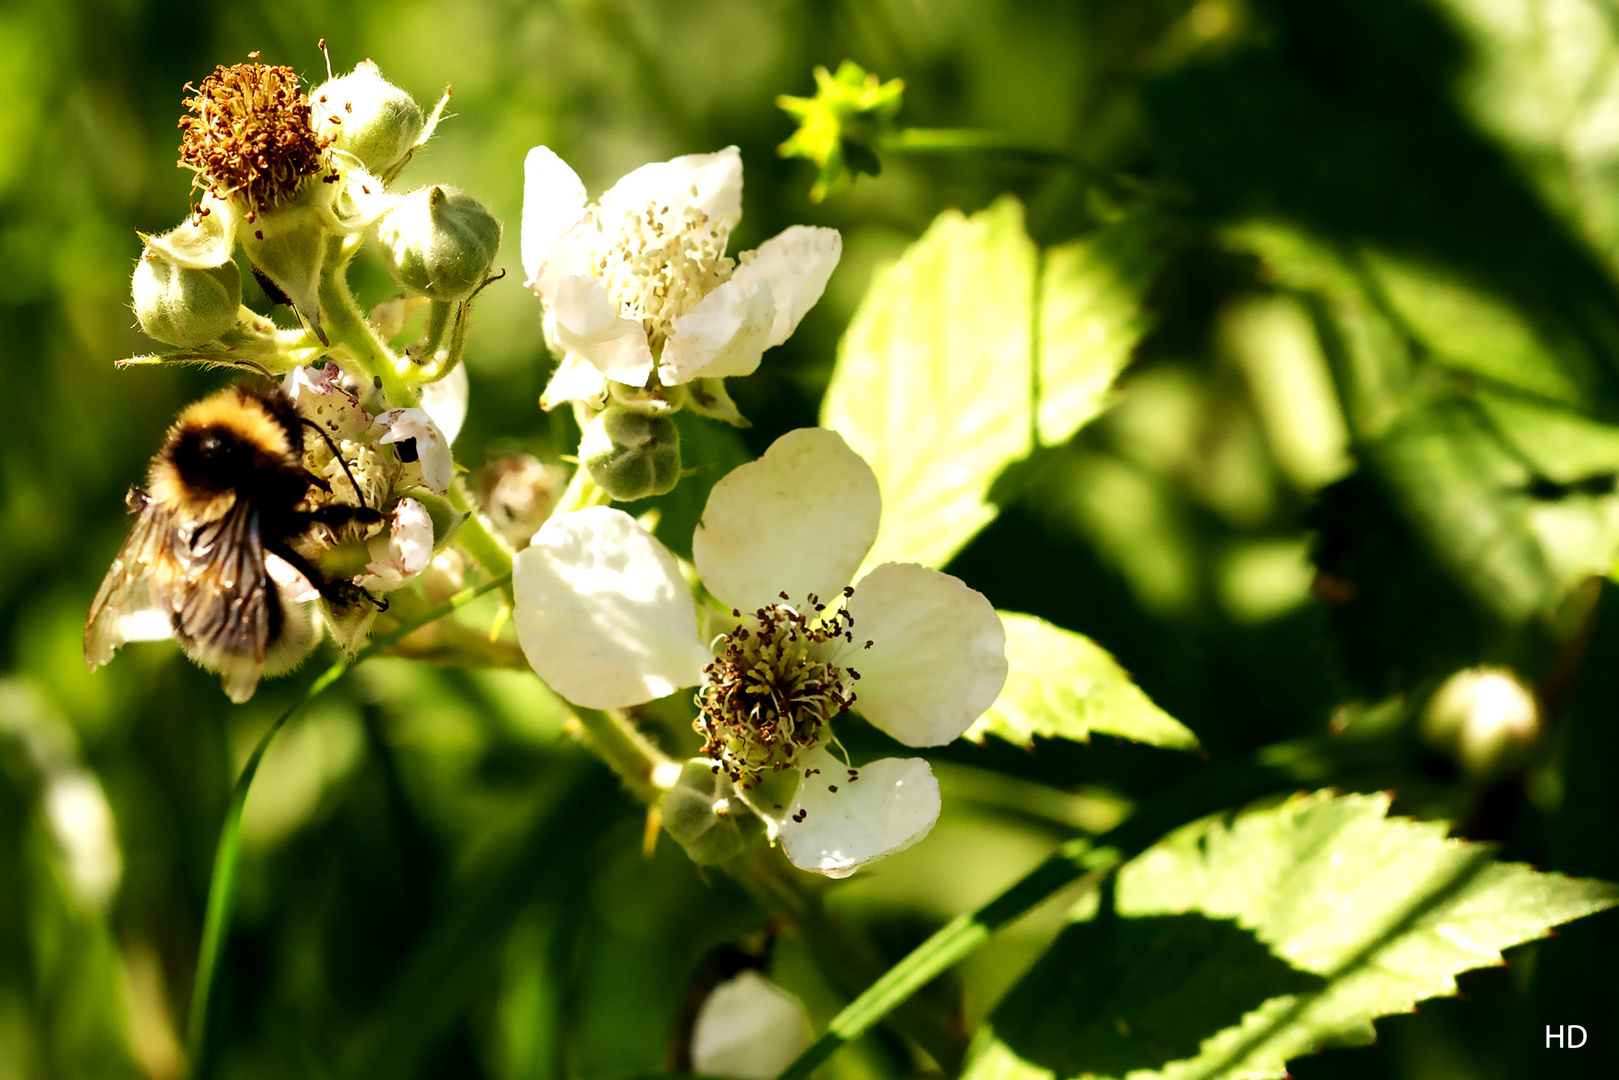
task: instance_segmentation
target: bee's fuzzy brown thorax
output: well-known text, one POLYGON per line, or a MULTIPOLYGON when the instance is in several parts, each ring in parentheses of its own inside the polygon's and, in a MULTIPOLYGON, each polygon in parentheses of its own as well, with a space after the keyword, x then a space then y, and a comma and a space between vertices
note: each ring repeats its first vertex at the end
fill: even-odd
POLYGON ((187 508, 198 517, 212 518, 228 509, 237 494, 258 494, 266 484, 279 489, 296 484, 299 496, 307 485, 301 466, 302 438, 300 423, 293 404, 280 394, 236 385, 189 406, 171 427, 148 477, 149 494, 164 505, 187 508))

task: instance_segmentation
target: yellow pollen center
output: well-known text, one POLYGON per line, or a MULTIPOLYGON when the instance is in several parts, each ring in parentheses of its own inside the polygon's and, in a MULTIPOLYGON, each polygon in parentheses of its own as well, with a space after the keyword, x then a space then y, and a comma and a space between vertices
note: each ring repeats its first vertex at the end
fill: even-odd
POLYGON ((674 321, 694 308, 709 292, 730 279, 736 262, 725 255, 730 225, 714 221, 701 209, 692 205, 677 213, 669 205, 653 202, 641 210, 624 213, 618 221, 604 221, 602 208, 592 207, 589 222, 602 236, 589 272, 601 280, 623 317, 641 320, 652 343, 657 344, 668 337, 674 321))

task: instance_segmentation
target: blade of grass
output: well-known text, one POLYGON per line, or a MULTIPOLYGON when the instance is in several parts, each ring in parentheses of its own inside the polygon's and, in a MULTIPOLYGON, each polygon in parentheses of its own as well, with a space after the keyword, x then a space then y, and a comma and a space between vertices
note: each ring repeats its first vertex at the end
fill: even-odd
POLYGON ((316 677, 297 702, 280 714, 260 739, 233 786, 216 850, 188 1020, 187 1047, 195 1079, 206 1076, 210 1006, 223 944, 229 929, 240 850, 241 818, 252 781, 272 740, 290 718, 353 668, 426 625, 448 615, 482 594, 510 583, 509 573, 457 593, 443 603, 387 633, 377 636, 350 661, 341 658, 316 677))

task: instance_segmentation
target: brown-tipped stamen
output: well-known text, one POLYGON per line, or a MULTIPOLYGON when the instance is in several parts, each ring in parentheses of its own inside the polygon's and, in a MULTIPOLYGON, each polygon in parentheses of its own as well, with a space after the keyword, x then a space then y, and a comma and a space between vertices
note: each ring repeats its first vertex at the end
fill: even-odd
POLYGON ((179 164, 197 172, 198 183, 220 198, 238 198, 247 205, 249 218, 292 197, 304 179, 323 170, 327 142, 313 129, 309 102, 292 67, 250 63, 219 67, 197 87, 186 84, 192 95, 183 102, 195 115, 180 118, 178 126, 183 133, 179 164))
POLYGON ((724 649, 705 670, 706 683, 695 697, 701 713, 693 726, 706 739, 701 752, 715 762, 714 768, 744 789, 754 788, 768 775, 793 767, 803 753, 827 740, 826 724, 855 704, 852 686, 859 673, 827 661, 838 639, 851 643, 853 618, 844 608, 831 611, 811 595, 804 614, 785 604, 771 604, 757 610, 724 639, 724 649))

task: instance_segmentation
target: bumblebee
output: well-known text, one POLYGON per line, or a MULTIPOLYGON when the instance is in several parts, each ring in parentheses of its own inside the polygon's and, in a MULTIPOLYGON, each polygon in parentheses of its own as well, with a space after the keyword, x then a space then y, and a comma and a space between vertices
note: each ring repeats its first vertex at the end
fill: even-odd
POLYGON ((323 431, 299 414, 291 398, 274 386, 236 385, 188 406, 169 430, 149 469, 145 488, 131 488, 126 501, 136 520, 91 604, 85 630, 85 659, 92 670, 107 662, 119 646, 129 641, 174 637, 196 663, 221 675, 226 694, 237 703, 250 699, 261 677, 290 671, 313 649, 317 636, 315 596, 350 604, 360 589, 346 582, 330 582, 296 547, 315 526, 371 525, 384 520, 376 508, 335 503, 312 504, 311 495, 331 488, 304 465, 304 428, 323 431))

